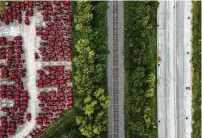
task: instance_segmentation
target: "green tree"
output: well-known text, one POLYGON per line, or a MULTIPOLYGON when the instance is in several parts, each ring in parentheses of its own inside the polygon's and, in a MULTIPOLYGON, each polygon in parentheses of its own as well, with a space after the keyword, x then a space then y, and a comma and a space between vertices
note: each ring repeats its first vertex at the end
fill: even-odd
POLYGON ((79 127, 79 129, 82 135, 90 138, 93 137, 99 137, 102 132, 106 130, 107 124, 106 119, 107 121, 107 110, 109 102, 109 98, 106 94, 106 86, 102 85, 104 77, 106 72, 104 68, 104 64, 106 64, 106 60, 107 56, 103 58, 99 52, 97 45, 95 48, 95 43, 94 39, 97 38, 99 29, 95 29, 92 24, 94 18, 96 18, 94 11, 97 8, 94 8, 93 2, 83 2, 77 1, 77 7, 74 18, 75 28, 75 32, 76 38, 74 38, 75 44, 75 56, 73 60, 74 62, 74 82, 76 89, 76 95, 79 100, 74 103, 79 113, 76 117, 76 123, 79 127))

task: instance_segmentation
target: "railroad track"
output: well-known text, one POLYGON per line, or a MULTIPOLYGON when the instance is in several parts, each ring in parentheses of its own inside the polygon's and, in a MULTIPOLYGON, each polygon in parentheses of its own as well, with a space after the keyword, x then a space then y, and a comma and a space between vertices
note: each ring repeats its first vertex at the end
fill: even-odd
POLYGON ((108 90, 109 94, 112 98, 110 102, 110 106, 108 112, 108 138, 125 138, 124 123, 124 71, 124 66, 123 45, 123 18, 124 20, 123 11, 124 11, 123 2, 119 1, 109 1, 108 4, 109 9, 108 10, 108 51, 109 49, 110 53, 108 56, 108 90))
POLYGON ((118 65, 118 55, 119 57, 118 50, 118 1, 113 1, 113 117, 114 127, 113 125, 114 133, 114 138, 119 138, 119 94, 118 83, 119 85, 118 78, 118 70, 119 72, 118 65))

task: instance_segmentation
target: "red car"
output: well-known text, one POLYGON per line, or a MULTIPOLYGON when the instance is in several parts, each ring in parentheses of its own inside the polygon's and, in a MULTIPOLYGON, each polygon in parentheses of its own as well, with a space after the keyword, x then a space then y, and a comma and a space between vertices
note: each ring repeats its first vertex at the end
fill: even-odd
POLYGON ((47 6, 47 8, 50 12, 51 11, 53 10, 52 6, 47 6))
POLYGON ((70 6, 68 5, 64 6, 63 8, 68 10, 69 8, 70 10, 70 6))
POLYGON ((7 44, 9 45, 13 45, 15 43, 12 41, 8 41, 7 44))
POLYGON ((48 15, 50 13, 47 11, 48 10, 44 11, 40 14, 44 15, 48 15))
POLYGON ((47 31, 41 33, 44 35, 48 35, 50 33, 47 31))
POLYGON ((55 8, 56 10, 60 10, 61 8, 61 6, 60 5, 56 5, 55 8))
POLYGON ((42 35, 42 32, 36 32, 37 37, 38 36, 42 35))
POLYGON ((46 42, 40 42, 40 45, 45 46, 49 43, 46 42))
POLYGON ((44 6, 42 5, 41 4, 38 8, 38 10, 44 10, 44 6))
POLYGON ((27 18, 26 16, 24 21, 26 25, 29 25, 30 23, 28 16, 27 18))
POLYGON ((42 40, 47 40, 48 38, 48 36, 44 35, 40 38, 42 38, 42 40))
POLYGON ((49 5, 48 4, 47 0, 46 2, 45 0, 42 4, 45 6, 49 5))
POLYGON ((64 6, 65 5, 69 5, 70 4, 70 0, 65 0, 67 1, 63 1, 64 6))
POLYGON ((38 54, 36 52, 35 54, 35 58, 36 60, 40 58, 38 54))
POLYGON ((50 31, 49 34, 52 35, 56 35, 56 32, 54 31, 50 31))
POLYGON ((48 22, 47 25, 49 26, 51 26, 55 23, 51 22, 48 22))
POLYGON ((51 17, 47 16, 43 16, 43 20, 46 21, 52 20, 51 19, 51 17))
POLYGON ((6 45, 6 42, 5 41, 1 41, 0 44, 1 45, 6 45))
POLYGON ((18 45, 22 45, 22 41, 16 41, 17 46, 18 45))
POLYGON ((5 41, 7 39, 4 37, 0 37, 0 41, 5 41))
POLYGON ((49 40, 54 41, 57 39, 54 37, 49 37, 49 40))
POLYGON ((55 11, 51 11, 50 14, 52 15, 56 15, 56 12, 55 11))
POLYGON ((17 16, 16 18, 19 24, 20 23, 22 22, 22 17, 21 16, 17 16))
POLYGON ((31 114, 29 112, 26 116, 26 118, 29 122, 31 119, 31 114))
POLYGON ((6 18, 4 18, 3 21, 7 26, 9 23, 8 19, 6 18))
POLYGON ((27 16, 33 16, 33 10, 27 10, 25 14, 27 16))
POLYGON ((44 29, 41 27, 36 27, 35 29, 38 31, 42 31, 44 29))
POLYGON ((52 29, 50 27, 46 27, 45 30, 50 31, 52 29))
POLYGON ((22 40, 22 36, 19 35, 19 36, 14 37, 14 40, 22 40))

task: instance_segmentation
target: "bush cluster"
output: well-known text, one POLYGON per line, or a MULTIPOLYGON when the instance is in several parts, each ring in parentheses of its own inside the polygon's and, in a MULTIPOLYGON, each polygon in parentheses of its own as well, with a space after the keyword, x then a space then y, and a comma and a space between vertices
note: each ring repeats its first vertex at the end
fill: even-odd
POLYGON ((124 23, 125 27, 124 34, 124 39, 125 73, 125 128, 126 138, 157 138, 156 119, 156 82, 157 84, 156 76, 156 72, 157 56, 156 52, 157 46, 157 12, 158 2, 124 2, 124 8, 125 12, 124 16, 124 23))
MULTIPOLYGON (((107 52, 103 51, 102 50, 106 40, 102 41, 103 35, 100 39, 99 35, 101 35, 97 26, 98 24, 96 19, 97 15, 97 10, 99 10, 96 5, 99 3, 94 2, 82 1, 78 1, 76 10, 74 15, 75 33, 75 56, 73 60, 74 64, 74 83, 76 94, 75 106, 79 112, 76 116, 76 122, 82 135, 91 138, 91 137, 100 136, 101 132, 106 131, 107 125, 107 111, 109 102, 109 98, 106 94, 106 82, 104 82, 106 79, 106 56, 107 52)), ((107 34, 101 34, 106 35, 107 34)))

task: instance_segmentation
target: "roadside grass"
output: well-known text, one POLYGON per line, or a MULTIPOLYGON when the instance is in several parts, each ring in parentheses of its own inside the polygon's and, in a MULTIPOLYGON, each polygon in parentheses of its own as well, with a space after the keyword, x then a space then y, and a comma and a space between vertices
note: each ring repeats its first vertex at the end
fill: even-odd
MULTIPOLYGON (((92 37, 95 38, 91 40, 91 43, 94 44, 95 52, 97 56, 97 62, 102 64, 104 69, 100 71, 104 76, 104 78, 100 84, 102 86, 106 86, 107 84, 107 78, 105 68, 107 68, 106 63, 107 65, 107 6, 107 2, 92 2, 93 8, 93 14, 92 27, 94 31, 93 32, 92 37)), ((84 138, 79 130, 79 126, 76 123, 76 116, 80 115, 80 110, 73 105, 73 108, 70 110, 65 110, 62 117, 53 125, 48 128, 40 137, 41 138, 84 138)), ((78 56, 78 54, 76 51, 75 46, 76 42, 79 38, 79 37, 76 32, 75 28, 75 24, 73 22, 73 30, 71 34, 72 38, 72 43, 71 41, 72 49, 72 56, 73 58, 78 56)), ((71 2, 72 11, 73 17, 76 12, 77 4, 77 2, 71 2)), ((81 98, 76 95, 77 91, 74 87, 73 90, 73 94, 74 92, 73 101, 81 100, 79 99, 81 98)), ((76 67, 74 62, 72 62, 72 76, 75 76, 76 67)), ((107 137, 107 132, 105 131, 100 134, 101 138, 107 137)), ((73 78, 73 85, 75 84, 74 81, 75 81, 73 78)), ((106 91, 105 90, 105 94, 108 95, 106 91)))
POLYGON ((124 26, 125 24, 124 33, 124 45, 125 67, 125 134, 126 138, 157 138, 157 112, 156 89, 157 80, 156 77, 157 51, 157 12, 158 2, 124 2, 125 11, 124 16, 124 26))
POLYGON ((194 1, 192 2, 193 6, 192 11, 193 15, 192 30, 192 110, 193 108, 192 117, 193 122, 192 127, 192 138, 200 138, 201 136, 201 2, 199 1, 194 1))
POLYGON ((5 8, 5 2, 4 1, 0 1, 0 13, 2 13, 2 12, 5 8))
POLYGON ((50 126, 39 138, 64 138, 62 137, 67 138, 83 138, 80 133, 78 129, 78 126, 76 125, 76 121, 75 119, 76 113, 75 109, 70 109, 72 110, 65 110, 62 117, 57 120, 57 122, 50 126))

